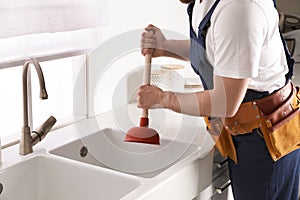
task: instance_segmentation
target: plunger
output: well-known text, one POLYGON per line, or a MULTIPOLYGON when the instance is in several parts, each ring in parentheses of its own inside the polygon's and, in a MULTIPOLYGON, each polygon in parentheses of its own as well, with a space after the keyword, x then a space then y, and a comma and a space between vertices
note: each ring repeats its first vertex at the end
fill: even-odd
MULTIPOLYGON (((129 130, 126 135, 125 140, 127 142, 147 143, 148 144, 155 144, 159 145, 160 144, 160 140, 159 135, 154 129, 148 127, 149 123, 148 113, 148 109, 142 109, 142 112, 140 120, 140 127, 134 127, 130 129, 129 130)), ((153 54, 149 53, 145 55, 145 61, 144 76, 144 80, 143 80, 145 85, 150 85, 151 61, 152 55, 153 54)))

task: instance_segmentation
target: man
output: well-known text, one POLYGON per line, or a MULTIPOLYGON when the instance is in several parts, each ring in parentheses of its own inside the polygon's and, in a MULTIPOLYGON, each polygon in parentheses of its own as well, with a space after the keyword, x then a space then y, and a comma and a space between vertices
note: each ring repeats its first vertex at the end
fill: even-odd
MULTIPOLYGON (((160 29, 152 25, 147 26, 141 38, 142 55, 151 53, 153 57, 167 56, 184 60, 190 60, 194 70, 201 78, 205 91, 190 93, 175 93, 168 91, 163 91, 157 87, 147 85, 141 86, 138 92, 138 108, 150 108, 161 107, 185 114, 197 116, 226 119, 235 117, 240 108, 242 103, 255 101, 276 92, 286 85, 289 79, 285 76, 289 71, 285 50, 281 40, 278 25, 278 14, 272 0, 207 0, 197 1, 181 0, 182 3, 189 3, 188 12, 190 19, 190 40, 186 41, 166 39, 160 29)), ((298 195, 300 163, 300 150, 295 150, 276 161, 271 157, 259 128, 243 134, 239 132, 232 134, 232 138, 223 141, 227 142, 232 141, 234 150, 234 154, 229 154, 228 164, 234 197, 238 200, 296 200, 298 195)))

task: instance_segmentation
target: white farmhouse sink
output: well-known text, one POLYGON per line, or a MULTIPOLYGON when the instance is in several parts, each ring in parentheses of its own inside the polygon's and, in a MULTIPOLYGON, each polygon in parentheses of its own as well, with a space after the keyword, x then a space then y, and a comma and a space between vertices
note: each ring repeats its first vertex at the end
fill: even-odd
POLYGON ((72 161, 54 156, 42 155, 37 155, 29 159, 7 168, 0 170, 0 183, 3 190, 0 196, 0 200, 71 200, 96 199, 115 200, 120 199, 127 194, 141 185, 140 181, 136 180, 135 177, 103 169, 73 161, 72 161))
POLYGON ((181 161, 188 156, 198 150, 198 146, 185 143, 167 140, 161 140, 161 145, 152 145, 140 143, 124 142, 125 133, 119 130, 108 128, 83 137, 82 138, 64 145, 53 150, 49 153, 90 164, 119 171, 124 172, 145 178, 152 178, 161 173, 171 166, 181 161))

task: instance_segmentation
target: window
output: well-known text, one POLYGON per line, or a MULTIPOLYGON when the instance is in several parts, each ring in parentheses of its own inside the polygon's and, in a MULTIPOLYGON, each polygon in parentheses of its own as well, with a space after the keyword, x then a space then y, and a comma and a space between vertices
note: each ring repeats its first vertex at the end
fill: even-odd
POLYGON ((51 114, 58 120, 57 125, 62 125, 69 122, 84 116, 85 114, 85 78, 84 80, 85 74, 84 72, 85 70, 84 56, 78 56, 76 57, 67 58, 51 61, 45 62, 41 62, 40 64, 44 73, 45 82, 48 95, 48 100, 43 100, 39 99, 39 84, 35 73, 32 69, 32 100, 33 106, 32 110, 33 116, 33 127, 37 127, 41 125, 51 114), (81 96, 76 94, 77 98, 81 98, 80 102, 83 104, 75 106, 82 106, 81 113, 74 113, 78 116, 73 115, 73 101, 75 93, 75 90, 81 90, 76 92, 83 94, 81 96), (81 88, 75 87, 75 83, 77 85, 79 80, 81 88))
POLYGON ((103 30, 107 23, 107 17, 109 3, 107 1, 91 0, 82 1, 66 0, 19 0, 13 1, 7 0, 3 0, 0 5, 0 47, 0 90, 1 94, 0 105, 0 136, 4 144, 18 138, 22 128, 23 123, 22 92, 22 75, 23 65, 25 58, 36 58, 40 63, 44 76, 49 99, 43 101, 39 99, 39 88, 38 79, 34 68, 31 66, 31 81, 28 86, 31 90, 32 94, 28 105, 32 105, 32 112, 29 117, 32 122, 31 130, 41 125, 52 114, 57 120, 56 127, 69 123, 86 116, 86 79, 86 58, 85 54, 90 50, 97 46, 101 41, 103 30), (76 107, 76 112, 72 111, 75 105, 76 107), (76 98, 76 104, 74 105, 74 98, 76 98))
POLYGON ((21 100, 22 94, 22 71, 21 67, 16 67, 0 70, 0 91, 1 95, 0 106, 0 119, 1 123, 0 130, 0 137, 6 137, 14 133, 20 132, 23 120, 22 117, 22 104, 21 100))

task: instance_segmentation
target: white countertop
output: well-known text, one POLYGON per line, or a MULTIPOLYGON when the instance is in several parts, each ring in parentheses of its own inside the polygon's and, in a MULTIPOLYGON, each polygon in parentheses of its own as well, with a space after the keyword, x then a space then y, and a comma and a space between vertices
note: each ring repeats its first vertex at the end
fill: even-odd
MULTIPOLYGON (((159 109, 149 111, 150 124, 149 126, 159 132, 161 138, 169 139, 196 145, 199 146, 198 151, 187 157, 184 161, 177 164, 173 168, 173 170, 163 173, 152 179, 146 179, 141 177, 137 177, 143 182, 142 186, 127 195, 124 199, 147 199, 147 194, 156 189, 168 179, 177 171, 189 165, 198 159, 202 159, 212 152, 214 144, 211 138, 205 130, 206 129, 202 118, 189 116, 180 114, 167 110, 159 109)), ((65 144, 93 133, 106 128, 116 128, 125 133, 131 128, 138 125, 140 113, 140 110, 133 104, 129 104, 99 115, 95 117, 84 120, 49 133, 47 137, 41 142, 34 146, 34 152, 32 155, 22 156, 18 154, 19 145, 12 146, 3 150, 3 161, 0 170, 8 167, 30 157, 36 152, 48 152, 65 144)))

